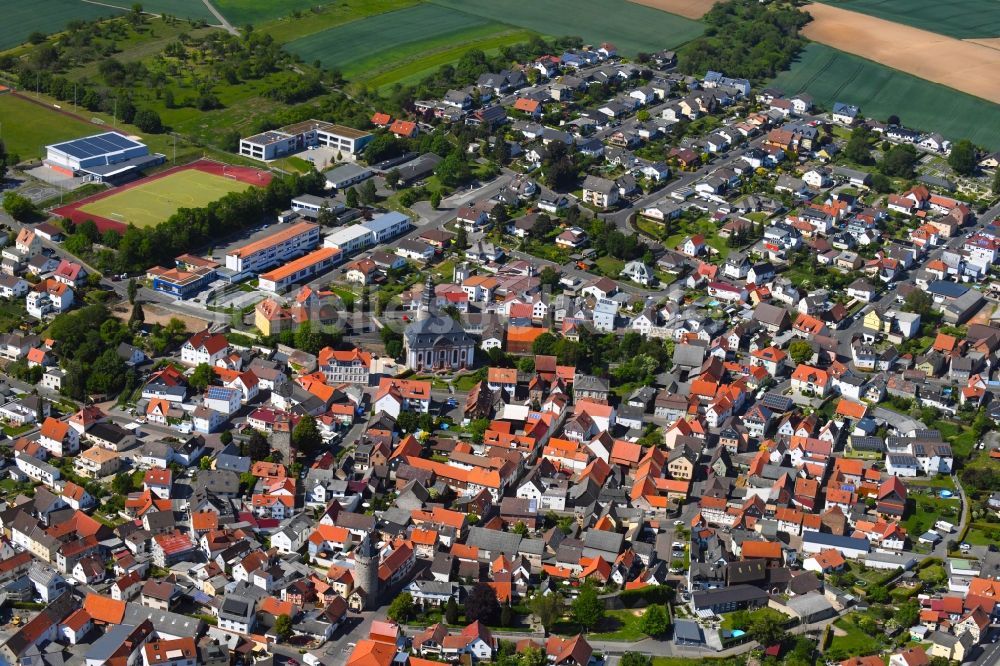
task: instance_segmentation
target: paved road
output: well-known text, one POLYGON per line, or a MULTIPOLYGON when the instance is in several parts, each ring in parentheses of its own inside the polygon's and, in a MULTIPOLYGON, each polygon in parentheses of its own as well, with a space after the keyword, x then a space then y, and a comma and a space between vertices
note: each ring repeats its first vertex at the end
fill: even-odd
POLYGON ((213 5, 209 0, 202 0, 205 6, 216 18, 220 23, 220 27, 230 33, 230 34, 238 36, 239 32, 213 5))

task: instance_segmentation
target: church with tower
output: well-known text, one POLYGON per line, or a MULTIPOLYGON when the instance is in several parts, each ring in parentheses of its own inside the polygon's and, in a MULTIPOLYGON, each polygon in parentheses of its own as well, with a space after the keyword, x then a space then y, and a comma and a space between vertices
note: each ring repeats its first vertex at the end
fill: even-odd
POLYGON ((404 332, 404 352, 407 368, 417 371, 454 370, 471 368, 474 363, 475 339, 465 331, 460 323, 448 315, 441 315, 436 312, 435 301, 435 288, 430 275, 428 275, 422 296, 421 305, 415 321, 408 325, 404 332))

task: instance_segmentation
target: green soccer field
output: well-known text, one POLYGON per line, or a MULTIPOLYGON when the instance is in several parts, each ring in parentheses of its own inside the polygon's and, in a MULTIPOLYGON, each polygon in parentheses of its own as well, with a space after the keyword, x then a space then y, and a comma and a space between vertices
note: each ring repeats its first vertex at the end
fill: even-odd
POLYGON ((207 173, 194 169, 177 172, 155 180, 128 188, 105 198, 81 206, 79 210, 112 220, 141 227, 154 226, 166 220, 180 208, 198 208, 217 200, 229 193, 246 190, 250 186, 246 183, 232 178, 207 173))
POLYGON ((858 105, 863 115, 885 121, 890 115, 897 114, 906 126, 929 132, 938 132, 952 141, 965 138, 991 150, 1000 150, 1000 135, 995 131, 1000 125, 1000 106, 989 102, 817 43, 811 43, 803 51, 789 70, 780 74, 768 84, 789 94, 804 91, 810 93, 820 105, 828 109, 837 101, 858 105))

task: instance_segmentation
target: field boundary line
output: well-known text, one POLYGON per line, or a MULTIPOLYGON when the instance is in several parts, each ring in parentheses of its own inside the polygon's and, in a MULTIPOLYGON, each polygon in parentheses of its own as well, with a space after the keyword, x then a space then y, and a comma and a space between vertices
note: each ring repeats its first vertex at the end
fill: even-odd
POLYGON ((995 76, 1000 69, 1000 50, 983 45, 832 5, 814 2, 804 8, 813 18, 803 29, 804 36, 813 41, 911 75, 1000 105, 1000 77, 995 76))

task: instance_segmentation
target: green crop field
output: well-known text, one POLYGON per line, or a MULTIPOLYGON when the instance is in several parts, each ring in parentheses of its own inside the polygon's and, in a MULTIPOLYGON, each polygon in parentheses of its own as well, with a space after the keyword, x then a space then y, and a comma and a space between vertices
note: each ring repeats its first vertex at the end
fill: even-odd
POLYGON ((247 24, 258 25, 264 22, 291 15, 295 11, 308 15, 311 8, 318 6, 324 6, 328 9, 334 8, 338 3, 329 2, 329 0, 213 0, 214 6, 235 26, 242 26, 247 24))
POLYGON ((825 4, 861 13, 962 39, 989 37, 1000 37, 1000 3, 995 0, 963 0, 959 3, 930 0, 819 0, 825 4))
MULTIPOLYGON (((338 0, 338 2, 318 5, 312 2, 309 11, 303 11, 298 17, 287 14, 261 24, 257 28, 269 34, 279 43, 288 42, 326 30, 333 27, 417 5, 422 0, 338 0)), ((224 8, 234 5, 244 5, 257 0, 222 0, 221 5, 224 8)), ((226 16, 233 22, 232 15, 227 11, 226 16)), ((238 16, 240 11, 238 7, 233 15, 238 16)), ((292 0, 280 0, 284 3, 292 0)), ((294 6, 288 11, 294 11, 294 6)))
POLYGON ((337 67, 348 77, 377 70, 387 65, 401 62, 409 55, 422 52, 435 46, 487 37, 505 31, 508 27, 488 19, 430 4, 424 4, 413 7, 381 14, 335 27, 297 40, 287 45, 288 49, 308 62, 319 60, 328 68, 337 67))
MULTIPOLYGON (((159 14, 168 14, 172 16, 186 19, 205 20, 210 24, 219 22, 201 0, 139 0, 144 12, 159 14)), ((130 0, 101 0, 105 4, 114 5, 129 11, 134 3, 130 0)))
POLYGON ((117 221, 134 224, 138 227, 154 226, 164 221, 180 208, 197 208, 219 199, 231 192, 242 191, 250 187, 247 183, 226 177, 190 169, 176 172, 130 188, 80 207, 82 211, 117 221))
POLYGON ((829 109, 835 101, 858 105, 864 115, 884 120, 891 114, 898 115, 907 126, 926 131, 936 131, 952 140, 967 138, 992 150, 1000 150, 1000 135, 995 131, 1000 125, 1000 106, 986 101, 820 44, 813 43, 808 45, 790 70, 781 73, 769 84, 791 94, 801 91, 809 92, 823 106, 829 109))
POLYGON ((701 23, 624 0, 547 0, 543 2, 527 2, 523 0, 431 0, 433 4, 541 33, 555 36, 576 35, 590 43, 613 42, 623 53, 633 55, 640 51, 654 51, 666 48, 674 48, 702 34, 704 27, 701 23))
POLYGON ((0 27, 0 50, 8 49, 25 42, 30 34, 37 31, 47 34, 60 31, 72 20, 90 20, 119 15, 123 12, 110 7, 74 0, 35 0, 31 2, 4 2, 3 15, 0 27))
POLYGON ((457 62, 466 51, 475 48, 491 56, 502 47, 528 41, 534 33, 526 30, 513 30, 483 38, 461 43, 457 45, 449 44, 440 48, 429 48, 392 63, 386 64, 383 68, 368 72, 366 78, 367 85, 372 88, 381 88, 395 83, 408 84, 416 83, 439 69, 442 65, 457 62))
POLYGON ((62 114, 57 111, 7 93, 0 95, 0 135, 9 153, 17 153, 21 160, 44 157, 44 145, 101 132, 101 127, 62 114))

